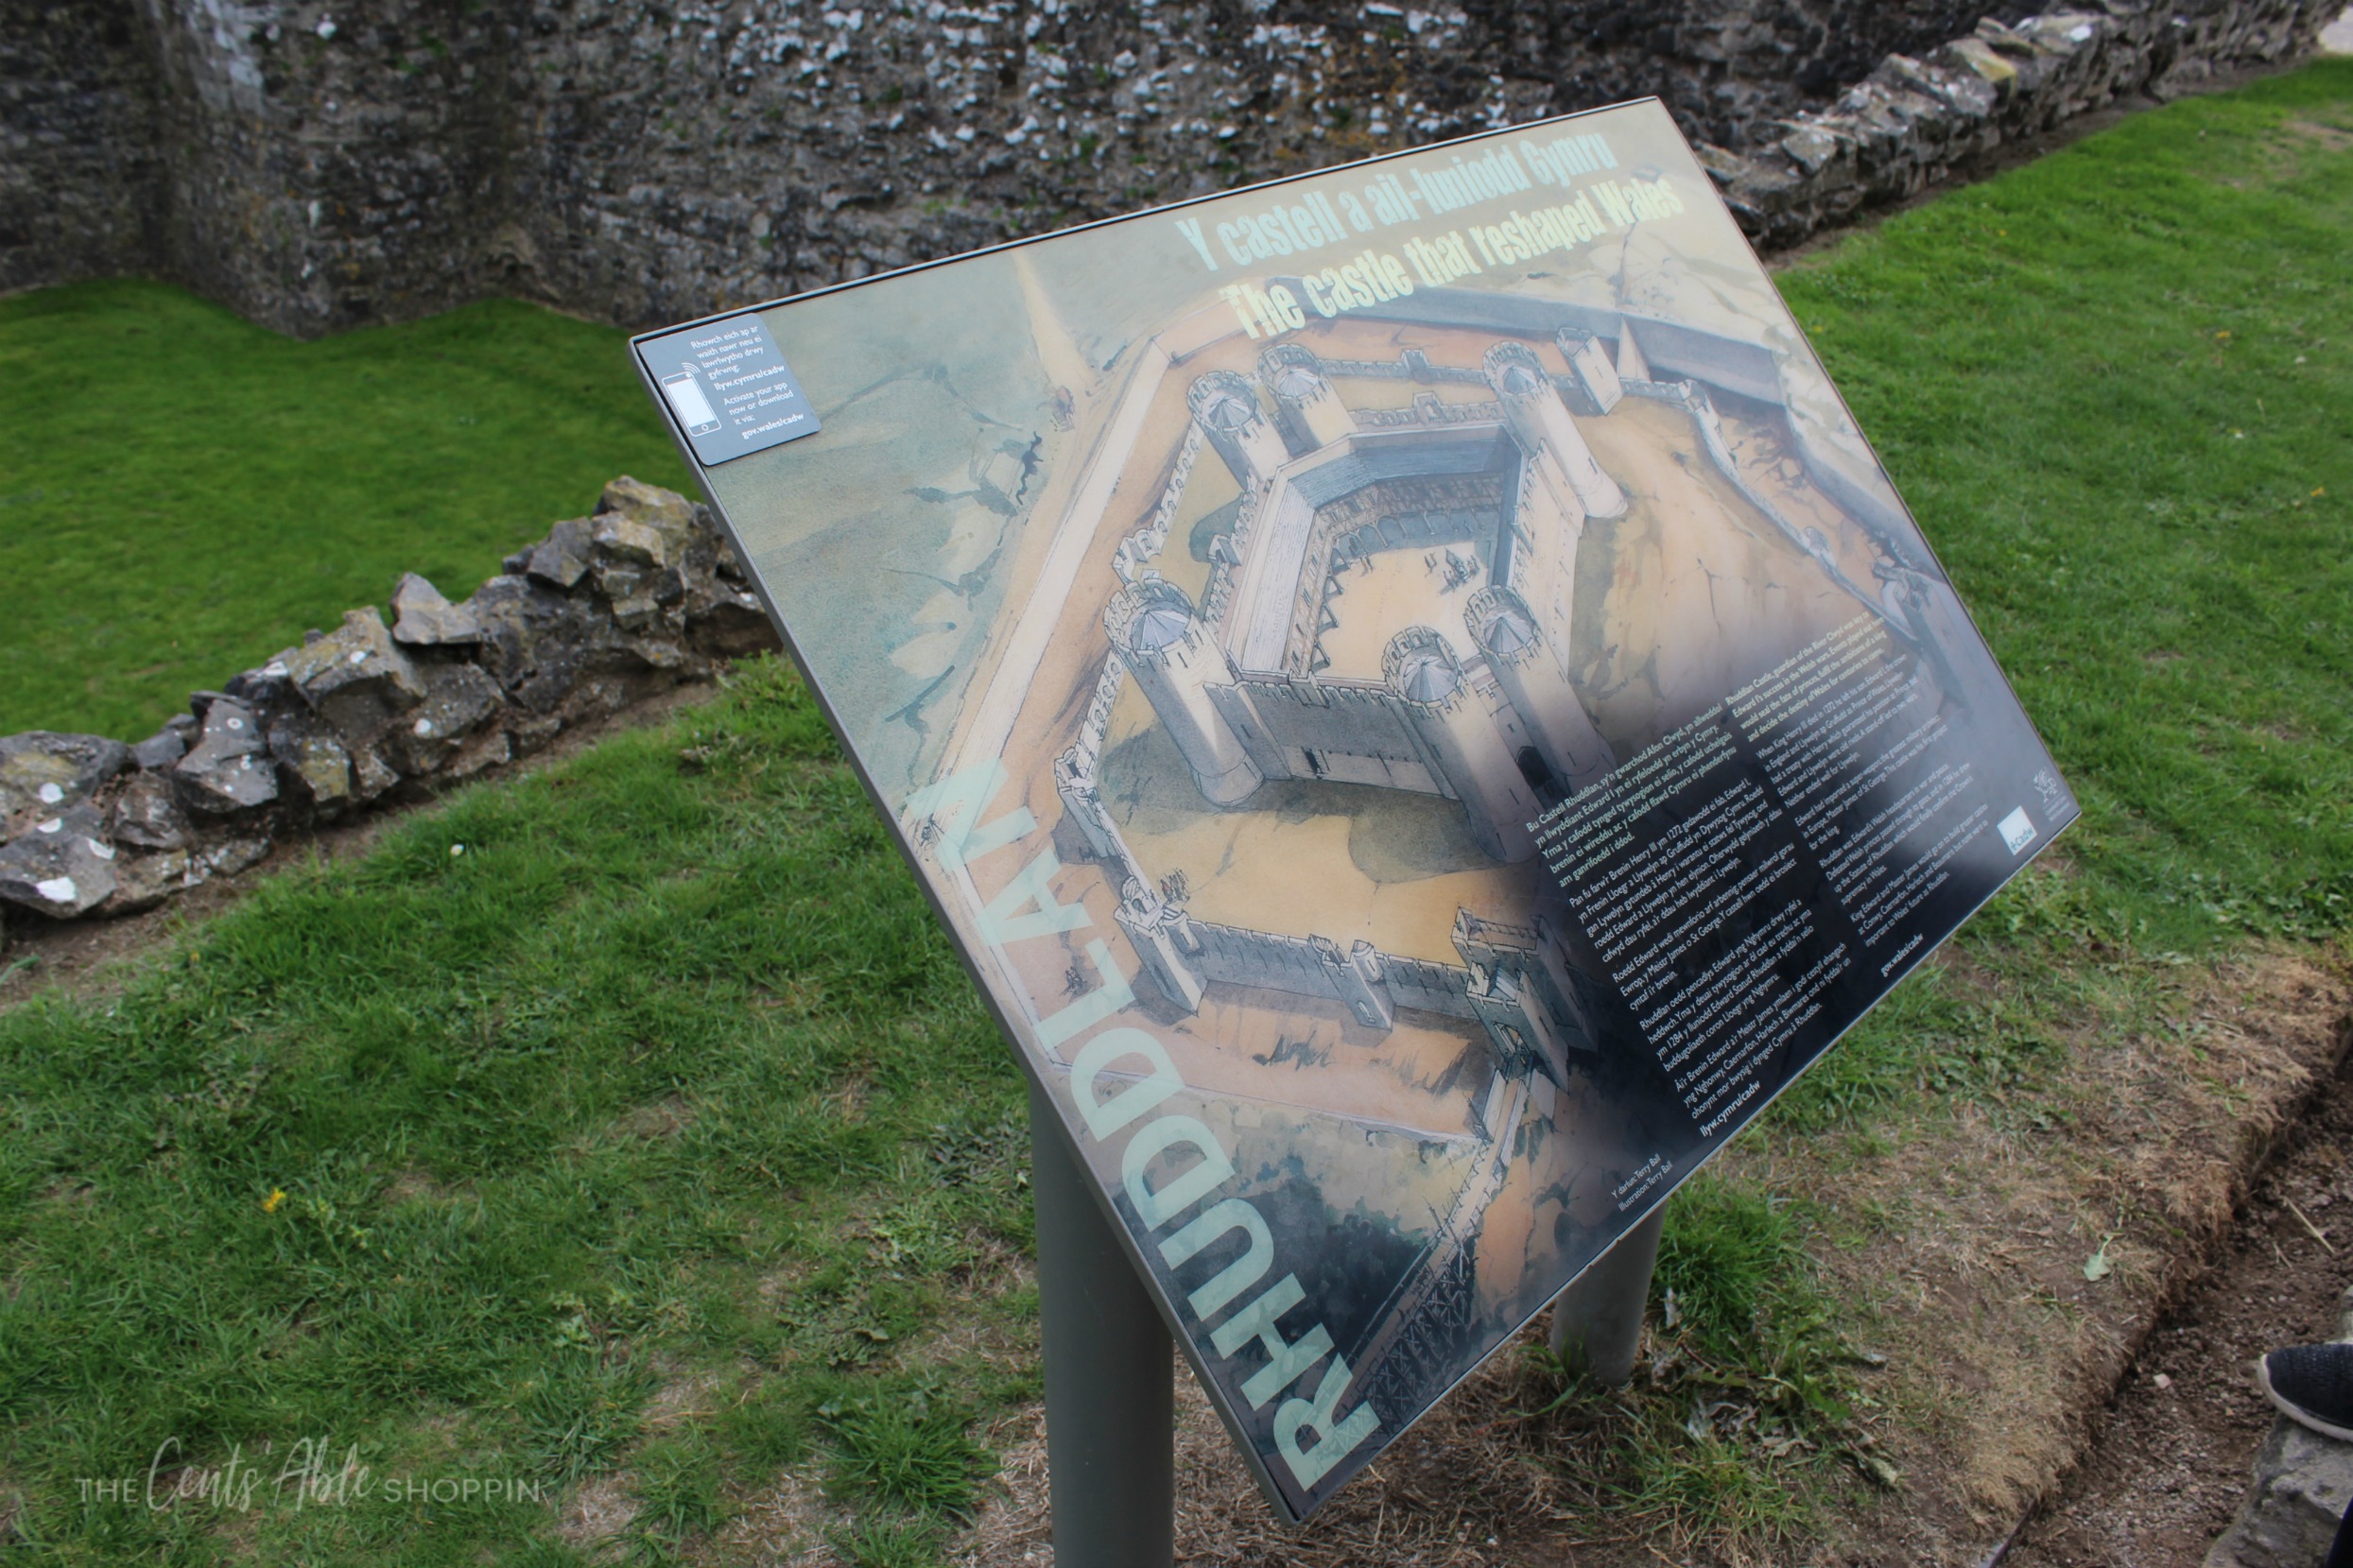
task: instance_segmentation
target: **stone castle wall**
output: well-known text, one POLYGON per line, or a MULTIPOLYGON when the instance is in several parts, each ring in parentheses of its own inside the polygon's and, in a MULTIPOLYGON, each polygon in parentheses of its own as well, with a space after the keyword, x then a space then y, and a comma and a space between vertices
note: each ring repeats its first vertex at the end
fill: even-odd
POLYGON ((630 327, 656 324, 1168 200, 1457 134, 1654 92, 1702 145, 1752 232, 1778 244, 1964 167, 1993 146, 2134 91, 2174 92, 2216 72, 2284 60, 2307 48, 2337 0, 2124 0, 2036 20, 1946 0, 1151 0, 1102 7, 1058 0, 0 0, 0 290, 125 270, 177 277, 278 330, 307 336, 513 292, 630 327))
POLYGON ((159 226, 164 168, 159 118, 164 93, 147 29, 130 0, 0 0, 0 290, 71 278, 152 271, 164 267, 168 251, 159 226))

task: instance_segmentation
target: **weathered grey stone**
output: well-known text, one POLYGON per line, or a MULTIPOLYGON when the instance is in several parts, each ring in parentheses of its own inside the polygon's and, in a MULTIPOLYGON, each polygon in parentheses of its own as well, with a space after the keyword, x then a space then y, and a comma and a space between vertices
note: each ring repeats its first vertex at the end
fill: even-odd
POLYGON ((130 747, 130 759, 134 766, 146 771, 166 768, 184 755, 188 745, 187 737, 178 730, 167 727, 147 739, 130 747))
POLYGON ((0 849, 0 899, 57 919, 72 919, 104 904, 116 890, 115 850, 104 837, 103 818, 95 806, 83 802, 42 820, 0 849))
POLYGON ((278 799, 277 776, 256 716, 249 705, 224 695, 209 694, 206 704, 201 734, 196 746, 171 770, 179 803, 197 817, 220 816, 253 810, 278 799))
POLYGON ((401 773, 386 759, 378 744, 368 744, 352 752, 352 769, 357 799, 361 803, 372 802, 401 783, 401 773))
MULTIPOLYGON (((75 898, 43 901, 53 912, 129 913, 259 858, 289 822, 331 818, 375 802, 409 779, 444 785, 471 779, 546 746, 570 724, 604 717, 676 682, 708 674, 714 658, 775 647, 776 638, 708 509, 668 491, 625 476, 605 488, 594 517, 556 525, 560 555, 580 564, 572 592, 520 572, 493 579, 463 605, 452 605, 423 577, 405 576, 393 595, 401 629, 389 632, 372 611, 354 611, 340 626, 189 699, 189 710, 134 749, 97 737, 26 735, 0 742, 0 756, 31 755, 54 776, 56 801, 41 801, 21 826, 50 819, 82 784, 61 773, 60 756, 90 763, 87 787, 107 829, 87 837, 123 849, 110 897, 97 871, 74 875, 75 898)), ((523 567, 544 552, 537 546, 511 558, 523 567)))
POLYGON ((125 851, 114 864, 117 887, 102 911, 109 916, 131 915, 151 909, 188 886, 187 875, 191 857, 183 848, 143 853, 125 851))
POLYGON ((2255 1460, 2255 1486, 2236 1521, 2206 1558, 2206 1568, 2310 1568, 2324 1561, 2348 1506, 2353 1506, 2353 1444, 2333 1441, 2282 1417, 2277 1419, 2255 1460))
POLYGON ((269 729, 268 739, 272 759, 307 800, 314 813, 325 819, 338 816, 355 801, 357 792, 351 750, 319 715, 287 714, 269 729))
POLYGON ((702 516, 705 508, 679 492, 623 474, 609 482, 601 492, 596 510, 598 518, 618 517, 651 527, 676 542, 681 547, 708 526, 702 516))
POLYGON ((1840 146, 1839 138, 1817 127, 1804 127, 1784 137, 1778 146, 1808 175, 1815 175, 1836 156, 1840 146))
POLYGON ((443 782, 453 784, 466 781, 513 759, 516 751, 504 729, 492 729, 480 732, 455 752, 442 767, 440 775, 443 782))
POLYGON ((588 519, 574 519, 554 524, 547 538, 524 554, 523 574, 552 587, 567 590, 577 585, 591 568, 594 560, 593 528, 588 519))
POLYGON ((484 632, 479 661, 516 703, 540 714, 554 711, 587 674, 637 662, 609 618, 592 602, 577 601, 539 582, 514 576, 500 576, 484 584, 471 599, 484 632))
POLYGON ((0 819, 50 817, 87 799, 130 762, 130 749, 119 742, 101 736, 34 731, 0 738, 0 819))
POLYGON ((620 514, 611 514, 594 519, 594 543, 599 554, 609 560, 658 570, 670 565, 674 551, 683 549, 684 540, 620 514))
POLYGON ((658 636, 642 636, 632 640, 632 646, 636 654, 650 669, 680 678, 688 678, 707 672, 708 661, 674 641, 658 636))
POLYGON ((755 595, 739 589, 689 611, 688 618, 695 646, 709 657, 735 658, 779 646, 777 635, 755 595))
MULTIPOLYGON (((615 622, 643 647, 680 644, 697 604, 718 602, 724 593, 718 577, 718 540, 704 509, 677 493, 625 475, 605 487, 594 520, 597 590, 610 603, 615 622)), ((662 670, 686 666, 656 650, 648 661, 662 670)))
POLYGON ((391 732, 404 772, 413 775, 428 774, 442 767, 468 739, 505 710, 505 698, 497 681, 475 664, 437 666, 428 673, 426 697, 391 732))
POLYGON ((692 505, 693 537, 676 569, 686 594, 676 612, 685 625, 687 644, 705 658, 732 658, 779 646, 777 637, 734 551, 706 508, 692 505))
POLYGON ((453 605, 431 582, 416 573, 404 574, 390 600, 396 618, 392 633, 395 642, 415 646, 462 646, 478 642, 481 631, 470 606, 453 605))
POLYGON ((563 719, 558 715, 536 715, 527 714, 511 724, 507 732, 510 734, 515 755, 527 756, 544 748, 557 737, 563 726, 563 719))
POLYGON ((377 612, 372 606, 347 612, 339 628, 317 642, 282 657, 288 676, 315 710, 349 741, 360 739, 423 698, 423 683, 407 655, 395 643, 377 612))
POLYGON ((675 600, 683 599, 683 584, 678 584, 675 574, 626 561, 599 560, 595 568, 597 592, 608 603, 617 626, 633 632, 646 629, 660 615, 663 606, 658 593, 666 577, 673 587, 675 600))
POLYGON ((1974 35, 1951 41, 1939 54, 1948 62, 1972 71, 1993 91, 1998 104, 2016 91, 2018 78, 2017 68, 1982 38, 1974 35))
POLYGON ((244 671, 225 683, 224 695, 243 704, 250 712, 273 762, 279 767, 282 799, 299 804, 307 787, 285 793, 289 774, 299 772, 300 741, 315 736, 334 737, 333 726, 316 711, 290 673, 289 662, 297 658, 301 650, 287 649, 258 668, 244 671))
POLYGON ((170 781, 159 771, 142 770, 129 781, 113 804, 109 836, 116 845, 163 852, 185 847, 190 837, 190 826, 178 806, 170 781))
POLYGON ((643 688, 628 681, 607 676, 582 680, 567 699, 565 716, 568 723, 580 723, 608 717, 622 711, 645 693, 643 688))
POLYGON ((240 835, 213 842, 192 855, 185 881, 192 886, 216 876, 233 875, 251 868, 267 858, 272 846, 270 838, 264 835, 240 835))
MULTIPOLYGON (((2326 1438, 2283 1416, 2277 1417, 2254 1463, 2254 1484, 2231 1527, 2217 1541, 2206 1559, 2206 1568, 2310 1568, 2326 1560, 2340 1523, 2353 1503, 2353 1444, 2326 1438)), ((2337 1339, 2353 1342, 2353 1289, 2342 1297, 2337 1339)))
POLYGON ((260 666, 239 672, 223 684, 222 694, 243 702, 256 711, 266 731, 273 710, 303 705, 303 699, 290 674, 289 661, 297 657, 299 650, 286 649, 260 666))

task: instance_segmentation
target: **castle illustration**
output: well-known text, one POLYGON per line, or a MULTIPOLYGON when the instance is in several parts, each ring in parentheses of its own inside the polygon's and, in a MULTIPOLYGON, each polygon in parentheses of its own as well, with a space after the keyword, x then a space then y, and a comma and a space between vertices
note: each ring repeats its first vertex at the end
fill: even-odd
MULTIPOLYGON (((1272 415, 1243 376, 1215 370, 1194 380, 1188 397, 1197 423, 1255 507, 1249 530, 1218 540, 1207 606, 1196 608, 1177 587, 1149 575, 1123 589, 1104 611, 1105 629, 1210 803, 1236 804, 1271 779, 1315 779, 1422 792, 1460 801, 1472 834, 1494 859, 1517 863, 1534 853, 1528 826, 1548 807, 1615 766, 1568 679, 1568 620, 1578 544, 1586 518, 1622 516, 1627 499, 1590 453, 1553 378, 1525 344, 1502 341, 1488 351, 1480 374, 1495 395, 1494 405, 1438 405, 1451 414, 1490 415, 1451 423, 1361 430, 1309 349, 1290 343, 1270 349, 1259 370, 1272 415), (1483 581, 1460 609, 1458 626, 1408 625, 1386 640, 1375 667, 1337 668, 1327 634, 1341 627, 1352 571, 1392 552, 1456 552, 1483 581)), ((1603 411, 1622 395, 1615 370, 1589 337, 1567 356, 1577 394, 1603 411)))
MULTIPOLYGON (((1471 1048, 1422 1084, 1430 1098, 1460 1102, 1472 1146, 1456 1197, 1418 1232, 1423 1249, 1347 1356, 1379 1408, 1414 1408, 1449 1379, 1482 1302, 1476 1261, 1488 1210, 1529 1156, 1519 1131, 1584 1103, 1606 1041, 1634 1039, 1551 876, 1447 880, 1474 904, 1497 887, 1506 909, 1455 906, 1442 939, 1427 921, 1437 887, 1410 887, 1413 916, 1359 925, 1385 938, 1266 928, 1310 907, 1355 926, 1358 914, 1290 893, 1235 857, 1264 853, 1260 823, 1198 833, 1222 814, 1289 813, 1306 784, 1396 791, 1448 803, 1469 840, 1443 850, 1447 870, 1525 865, 1537 855, 1536 823, 1619 766, 1579 687, 1592 678, 1611 573, 1579 555, 1595 525, 1656 521, 1599 460, 1585 432, 1626 466, 1660 456, 1744 508, 1741 526, 1803 556, 1828 588, 1881 620, 1899 645, 1933 655, 1919 586, 1929 579, 1899 508, 1852 456, 1795 414, 1782 359, 1762 345, 1629 309, 1433 288, 1382 305, 1394 357, 1336 358, 1292 337, 1239 360, 1231 337, 1174 330, 1140 354, 1127 406, 1177 417, 1121 421, 1062 524, 1098 540, 1118 483, 1150 476, 1157 500, 1115 541, 1099 628, 1057 714, 1078 715, 1052 765, 1059 854, 1097 866, 1135 963, 1137 1004, 1206 1022, 1202 1041, 1230 1039, 1230 1008, 1345 1020, 1336 1071, 1374 1061, 1386 1085, 1427 1036, 1456 1036, 1471 1048), (1223 467, 1238 493, 1220 506, 1194 480, 1223 467), (1866 544, 1843 557, 1822 528, 1835 514, 1866 544), (1105 761, 1140 741, 1136 764, 1114 760, 1120 813, 1105 799, 1105 761), (1816 499, 1785 507, 1795 486, 1816 499)), ((1358 816, 1369 802, 1324 794, 1310 814, 1358 816)), ((1062 625, 1085 629, 1084 605, 1061 597, 1062 625)), ((1358 331, 1316 340, 1369 348, 1382 337, 1358 331)), ((1625 467, 1642 497, 1660 481, 1625 467)))
POLYGON ((1098 775, 1118 697, 1133 678, 1207 807, 1240 810, 1271 781, 1318 781, 1417 793, 1456 802, 1474 842, 1497 865, 1534 856, 1532 823, 1618 766, 1571 679, 1579 550, 1588 523, 1625 516, 1630 502, 1579 429, 1634 398, 1677 410, 1707 466, 1903 645, 1932 653, 1911 585, 1919 579, 1893 507, 1786 422, 1793 461, 1876 544, 1882 593, 1844 575, 1819 531, 1788 515, 1744 474, 1730 450, 1712 393, 1786 409, 1778 362, 1760 347, 1647 316, 1427 291, 1386 307, 1402 324, 1445 328, 1486 317, 1500 331, 1475 366, 1439 363, 1410 346, 1391 361, 1324 358, 1296 339, 1270 344, 1249 376, 1226 368, 1199 370, 1186 385, 1187 423, 1156 509, 1114 552, 1119 585, 1101 612, 1109 647, 1075 741, 1054 759, 1055 786, 1080 841, 1121 894, 1116 915, 1153 989, 1180 1013, 1198 1013, 1211 987, 1239 987, 1341 1004, 1359 1027, 1387 1034, 1404 1010, 1455 1021, 1489 1045, 1496 1076, 1469 1114, 1474 1129, 1494 1139, 1538 1079, 1567 1088, 1578 1054, 1599 1050, 1604 997, 1574 961, 1564 905, 1540 896, 1526 916, 1503 921, 1459 907, 1449 934, 1458 963, 1205 920, 1189 911, 1183 879, 1156 879, 1133 851, 1104 801, 1098 775), (1239 486, 1231 529, 1211 534, 1198 599, 1158 569, 1196 461, 1212 451, 1239 486), (1370 394, 1343 404, 1336 381, 1370 394))
MULTIPOLYGON (((1452 934, 1459 965, 1198 920, 1142 870, 1102 804, 1094 773, 1117 684, 1133 676, 1208 805, 1238 807, 1271 780, 1317 780, 1424 793, 1458 802, 1474 840, 1499 864, 1531 858, 1535 819, 1617 766, 1572 683, 1568 662, 1578 549, 1588 519, 1623 516, 1628 500, 1580 435, 1576 416, 1604 417, 1627 392, 1616 364, 1592 334, 1561 328, 1557 372, 1526 341, 1496 341, 1477 368, 1434 365, 1410 349, 1393 366, 1325 361, 1295 341, 1271 346, 1253 377, 1211 369, 1188 385, 1189 427, 1171 497, 1204 444, 1232 474, 1243 496, 1236 526, 1211 543, 1209 576, 1199 604, 1147 563, 1165 543, 1170 506, 1120 555, 1123 580, 1102 612, 1113 653, 1080 742, 1057 760, 1057 787, 1094 856, 1123 869, 1118 919, 1157 989, 1183 1012, 1197 1010, 1209 985, 1243 986, 1340 1001, 1362 1027, 1387 1032, 1404 1008, 1460 1020, 1490 1042, 1501 1087, 1534 1075, 1566 1085, 1574 1054, 1597 1045, 1591 991, 1544 912, 1525 925, 1458 911, 1452 934), (1350 409, 1334 391, 1335 375, 1478 387, 1487 397, 1447 402, 1422 390, 1406 408, 1350 409)), ((1502 1111, 1501 1102, 1473 1108, 1482 1125, 1502 1111)))

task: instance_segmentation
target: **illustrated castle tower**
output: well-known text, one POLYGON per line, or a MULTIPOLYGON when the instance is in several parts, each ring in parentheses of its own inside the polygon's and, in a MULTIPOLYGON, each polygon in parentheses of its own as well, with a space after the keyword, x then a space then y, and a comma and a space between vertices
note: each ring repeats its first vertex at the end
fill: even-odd
MULTIPOLYGON (((1148 577, 1116 594, 1102 614, 1106 631, 1187 764, 1204 799, 1220 805, 1236 803, 1255 790, 1264 778, 1208 695, 1209 686, 1230 684, 1233 679, 1222 655, 1182 590, 1156 577, 1148 577)), ((1262 419, 1257 428, 1272 433, 1262 419)))
POLYGON ((1623 383, 1598 336, 1575 327, 1563 327, 1556 336, 1556 342, 1569 368, 1569 382, 1564 389, 1574 413, 1589 417, 1605 416, 1623 397, 1623 383))
POLYGON ((1548 770, 1570 791, 1583 788, 1606 773, 1615 762, 1563 670, 1565 662, 1548 655, 1535 617, 1524 599, 1509 588, 1497 583, 1477 591, 1464 608, 1467 629, 1506 698, 1527 727, 1548 770))
POLYGON ((1252 383, 1232 371, 1211 370, 1197 378, 1188 388, 1187 401, 1193 416, 1234 475, 1246 491, 1272 475, 1290 457, 1280 432, 1262 413, 1252 383))
POLYGON ((1497 343, 1485 353, 1483 370, 1498 400, 1515 440, 1534 460, 1540 482, 1555 488, 1564 515, 1602 518, 1622 517, 1628 506, 1625 494, 1593 457, 1552 380, 1532 350, 1522 344, 1509 341, 1497 343))
POLYGON ((1622 491, 1596 461, 1554 383, 1532 350, 1518 342, 1495 343, 1484 355, 1482 370, 1497 398, 1513 439, 1526 456, 1520 509, 1514 525, 1529 560, 1512 577, 1525 603, 1540 613, 1556 675, 1566 681, 1577 554, 1586 519, 1621 517, 1629 505, 1622 491))
POLYGON ((1543 805, 1521 768, 1509 732, 1525 732, 1501 701, 1485 702, 1444 636, 1428 627, 1409 627, 1388 643, 1382 660, 1384 682, 1403 702, 1418 739, 1437 760, 1439 773, 1462 801, 1467 820, 1484 851, 1497 860, 1509 863, 1528 860, 1535 851, 1528 825, 1542 813, 1543 805))
POLYGON ((1272 346, 1260 355, 1260 378, 1274 395, 1277 423, 1290 455, 1297 457, 1337 441, 1355 431, 1354 420, 1324 373, 1317 356, 1303 345, 1285 341, 1272 346))
POLYGON ((1145 968, 1165 997, 1188 1014, 1199 1010, 1205 987, 1197 962, 1202 949, 1183 908, 1158 895, 1139 877, 1128 877, 1121 889, 1121 902, 1114 914, 1145 968))

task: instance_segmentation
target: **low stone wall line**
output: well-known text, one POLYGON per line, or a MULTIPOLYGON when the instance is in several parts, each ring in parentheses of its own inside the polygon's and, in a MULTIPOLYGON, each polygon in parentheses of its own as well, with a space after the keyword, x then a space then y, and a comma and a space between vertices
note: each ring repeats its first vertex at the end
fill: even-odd
POLYGON ((712 673, 719 661, 780 646, 739 565, 704 506, 626 475, 606 486, 592 516, 558 523, 544 540, 505 559, 503 571, 457 604, 417 574, 404 575, 393 592, 390 626, 373 606, 349 611, 339 626, 190 698, 189 709, 143 742, 39 731, 0 737, 0 904, 11 921, 102 918, 147 911, 182 891, 258 864, 277 843, 355 815, 424 799, 539 750, 564 731, 712 673))
POLYGON ((1701 157, 1746 233, 1765 249, 1784 248, 1865 211, 1901 200, 1972 166, 2002 144, 2039 134, 2133 93, 2174 95, 2233 70, 2293 59, 2309 51, 2339 6, 2297 0, 2268 4, 2152 5, 2143 0, 2108 0, 2100 9, 2053 12, 2007 25, 1992 17, 1921 59, 1894 53, 1826 111, 1804 112, 1784 123, 1785 133, 1739 150, 1702 145, 1701 157))

